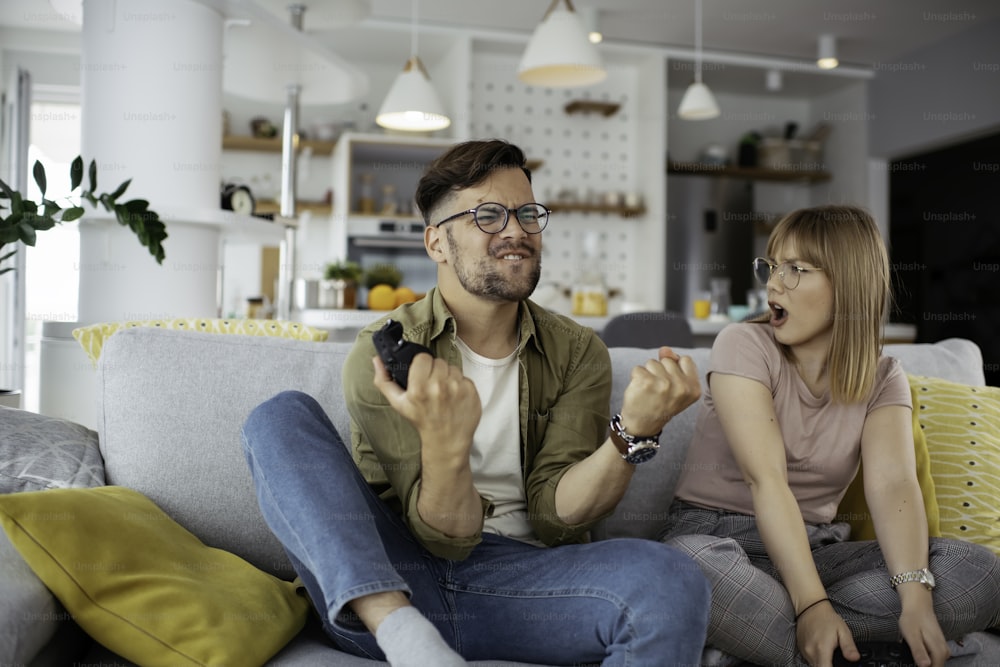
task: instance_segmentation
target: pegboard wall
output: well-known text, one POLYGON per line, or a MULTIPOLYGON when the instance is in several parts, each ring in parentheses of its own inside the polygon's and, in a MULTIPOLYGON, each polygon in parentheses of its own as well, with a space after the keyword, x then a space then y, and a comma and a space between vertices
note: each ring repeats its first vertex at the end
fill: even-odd
MULTIPOLYGON (((528 86, 515 78, 519 57, 505 54, 477 53, 473 56, 470 90, 470 139, 503 138, 523 148, 529 160, 539 160, 543 163, 532 172, 533 189, 538 202, 549 205, 562 201, 603 202, 609 193, 621 198, 644 194, 638 188, 636 175, 637 115, 636 105, 638 80, 636 68, 625 65, 606 65, 610 73, 603 83, 583 89, 556 89, 528 86), (563 108, 574 99, 617 103, 621 107, 610 117, 597 113, 567 114, 563 108)), ((567 210, 553 213, 544 234, 541 282, 569 286, 579 279, 582 269, 600 270, 608 287, 622 289, 629 283, 629 275, 643 217, 624 218, 617 213, 582 212, 567 210)))

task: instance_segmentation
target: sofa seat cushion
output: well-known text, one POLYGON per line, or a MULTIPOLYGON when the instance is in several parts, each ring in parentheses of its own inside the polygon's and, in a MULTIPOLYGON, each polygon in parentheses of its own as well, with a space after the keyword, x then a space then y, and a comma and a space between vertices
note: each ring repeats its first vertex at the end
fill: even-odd
POLYGON ((254 407, 284 390, 297 389, 314 395, 348 443, 349 419, 341 392, 341 367, 351 344, 294 340, 284 338, 225 335, 144 327, 122 329, 105 342, 97 373, 98 397, 97 427, 107 483, 131 488, 144 494, 209 546, 228 550, 265 571, 287 580, 296 577, 286 553, 262 517, 242 447, 241 427, 254 407))
POLYGON ((89 489, 65 489, 0 496, 0 523, 31 568, 90 636, 121 656, 142 665, 262 665, 290 641, 304 626, 309 607, 307 598, 297 593, 295 584, 268 575, 233 554, 206 546, 140 493, 121 487, 108 486, 89 489))

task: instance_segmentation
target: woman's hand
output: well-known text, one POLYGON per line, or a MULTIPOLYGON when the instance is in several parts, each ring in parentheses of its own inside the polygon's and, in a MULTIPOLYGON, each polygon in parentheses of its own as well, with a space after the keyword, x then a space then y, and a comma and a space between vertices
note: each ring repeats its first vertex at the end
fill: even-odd
POLYGON ((900 633, 910 648, 915 664, 921 667, 942 667, 950 656, 950 652, 936 616, 931 605, 924 605, 909 607, 905 605, 899 620, 900 633))
POLYGON ((846 623, 840 615, 836 613, 829 601, 825 601, 802 612, 796 624, 796 637, 798 650, 808 664, 814 667, 831 667, 834 650, 839 647, 844 657, 851 661, 857 661, 861 657, 846 623))

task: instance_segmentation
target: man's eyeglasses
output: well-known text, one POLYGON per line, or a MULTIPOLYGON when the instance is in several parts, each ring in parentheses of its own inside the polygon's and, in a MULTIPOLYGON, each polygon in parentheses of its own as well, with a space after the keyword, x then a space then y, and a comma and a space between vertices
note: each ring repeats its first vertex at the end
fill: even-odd
POLYGON ((801 267, 787 261, 780 264, 775 264, 764 258, 758 257, 752 261, 754 274, 759 284, 766 287, 771 276, 776 272, 781 282, 787 290, 793 290, 797 287, 800 281, 801 274, 824 270, 818 267, 810 268, 801 267))
POLYGON ((488 234, 496 234, 502 232, 508 224, 510 213, 514 214, 525 233, 530 234, 540 234, 546 226, 551 211, 539 203, 527 203, 515 208, 508 208, 498 203, 490 202, 485 202, 474 208, 459 212, 433 225, 437 227, 465 215, 472 214, 475 223, 480 230, 488 234))

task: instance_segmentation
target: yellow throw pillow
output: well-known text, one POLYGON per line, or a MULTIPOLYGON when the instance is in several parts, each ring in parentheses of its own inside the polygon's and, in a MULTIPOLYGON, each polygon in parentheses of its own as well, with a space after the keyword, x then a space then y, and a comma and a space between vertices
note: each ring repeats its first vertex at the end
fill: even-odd
POLYGON ((915 409, 920 426, 926 440, 940 513, 941 536, 965 540, 984 545, 1000 556, 1000 387, 971 386, 928 377, 911 376, 911 385, 915 390, 915 409))
POLYGON ((95 365, 100 356, 104 340, 120 329, 144 326, 178 330, 198 331, 211 333, 279 337, 321 342, 328 340, 329 332, 295 322, 280 320, 234 319, 179 318, 168 320, 149 320, 103 323, 73 329, 73 336, 81 345, 95 365))
POLYGON ((91 637, 121 656, 145 667, 212 665, 262 665, 297 635, 304 625, 309 607, 308 599, 296 593, 296 585, 271 576, 233 554, 206 546, 142 494, 124 487, 108 486, 13 493, 0 496, 0 523, 26 562, 91 637))
MULTIPOLYGON (((912 377, 909 376, 913 409, 912 426, 914 438, 914 446, 918 479, 928 524, 929 536, 936 537, 941 535, 938 503, 935 486, 935 480, 932 474, 927 442, 918 420, 918 399, 917 390, 913 384, 912 377)), ((851 529, 851 539, 859 541, 876 539, 873 521, 865 498, 863 484, 863 470, 859 469, 858 473, 847 491, 838 508, 837 520, 849 522, 851 529)))

